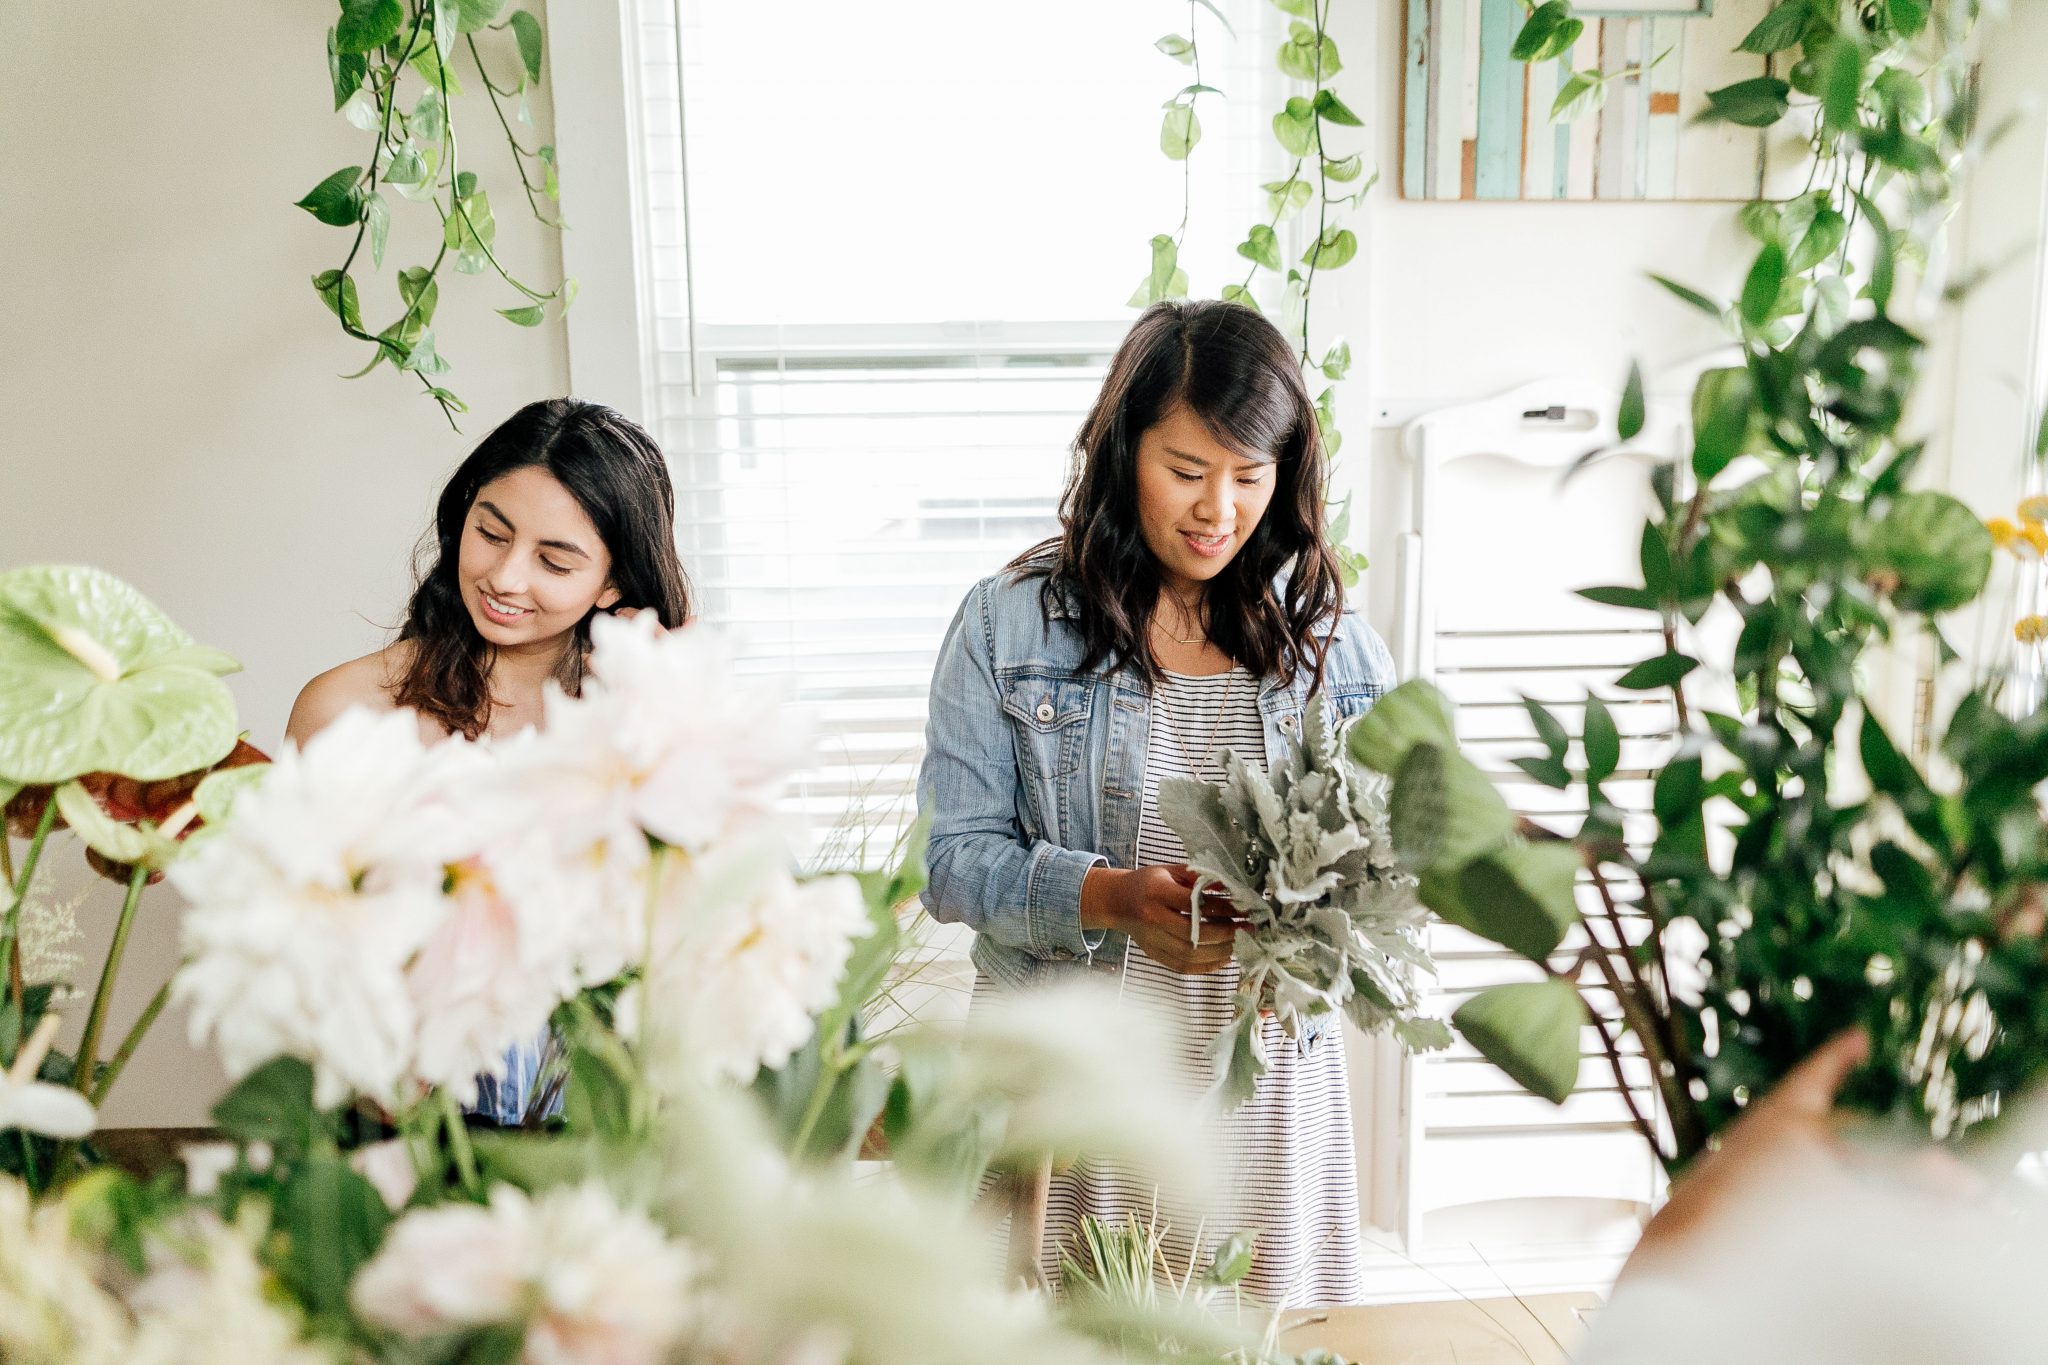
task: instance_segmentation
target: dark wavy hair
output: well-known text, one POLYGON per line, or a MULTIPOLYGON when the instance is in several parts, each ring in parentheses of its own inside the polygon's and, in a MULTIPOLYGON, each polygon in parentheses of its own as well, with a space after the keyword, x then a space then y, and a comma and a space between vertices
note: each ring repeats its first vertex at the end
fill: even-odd
MULTIPOLYGON (((476 630, 457 577, 461 541, 470 511, 482 487, 528 466, 545 469, 571 494, 594 525, 610 557, 610 584, 620 595, 615 606, 649 609, 666 628, 684 624, 690 617, 688 581, 676 552, 673 489, 660 448, 642 428, 606 406, 567 397, 536 401, 519 410, 488 435, 460 465, 438 497, 433 527, 415 557, 415 586, 399 636, 416 647, 394 694, 396 702, 439 720, 451 731, 474 739, 486 729, 491 707, 488 680, 494 649, 476 630)), ((555 677, 569 694, 579 693, 584 676, 592 611, 580 621, 555 677)))
POLYGON ((1278 330, 1252 308, 1216 301, 1168 301, 1150 307, 1127 333, 1074 446, 1076 465, 1060 505, 1061 534, 1020 555, 1009 567, 1025 575, 1043 575, 1046 609, 1069 603, 1086 645, 1084 670, 1136 661, 1155 683, 1160 675, 1147 640, 1162 584, 1159 564, 1142 538, 1138 501, 1138 440, 1176 405, 1185 405, 1225 446, 1276 464, 1274 494, 1264 516, 1238 553, 1206 588, 1210 640, 1259 677, 1307 671, 1319 687, 1329 632, 1344 608, 1341 577, 1325 531, 1326 469, 1316 413, 1291 348, 1278 330))

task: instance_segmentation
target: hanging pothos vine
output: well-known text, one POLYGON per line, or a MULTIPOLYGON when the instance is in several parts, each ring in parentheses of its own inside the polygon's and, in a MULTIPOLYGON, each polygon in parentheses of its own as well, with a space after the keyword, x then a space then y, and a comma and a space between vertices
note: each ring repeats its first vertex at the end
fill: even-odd
POLYGON ((467 50, 507 142, 530 210, 540 222, 559 229, 556 159, 552 144, 524 145, 503 102, 516 99, 516 121, 531 126, 526 91, 540 77, 543 41, 540 21, 523 8, 499 19, 508 0, 341 0, 339 17, 327 33, 328 63, 336 109, 373 140, 368 164, 344 167, 325 178, 297 204, 324 224, 354 231, 341 265, 313 276, 314 288, 347 335, 375 347, 367 365, 348 378, 360 378, 386 362, 415 376, 451 422, 467 406, 438 380, 452 368, 438 350, 433 327, 443 266, 451 263, 458 274, 496 273, 521 299, 498 312, 517 326, 539 326, 551 301, 565 311, 577 291, 573 278, 543 292, 514 277, 495 252, 496 226, 490 201, 475 172, 459 165, 455 105, 463 87, 453 67, 458 47, 467 50), (386 192, 433 207, 441 222, 440 246, 430 261, 399 270, 395 283, 403 310, 396 320, 373 334, 363 322, 356 271, 366 247, 371 270, 382 269, 392 216, 386 192), (518 58, 517 74, 500 84, 487 63, 478 35, 509 34, 518 58))
MULTIPOLYGON (((1346 266, 1357 256, 1357 237, 1339 221, 1341 212, 1358 207, 1377 180, 1359 154, 1337 155, 1326 139, 1330 127, 1357 128, 1364 124, 1330 86, 1342 63, 1327 26, 1331 0, 1271 0, 1291 18, 1288 37, 1274 58, 1282 74, 1306 88, 1289 96, 1272 118, 1273 137, 1292 160, 1286 176, 1264 184, 1265 212, 1236 250, 1249 264, 1243 279, 1223 285, 1219 297, 1259 309, 1253 290, 1262 270, 1281 278, 1281 327, 1295 344, 1304 374, 1318 390, 1315 403, 1326 453, 1334 459, 1343 441, 1336 419, 1334 382, 1345 377, 1351 363, 1350 347, 1341 337, 1318 356, 1311 343, 1311 304, 1318 274, 1346 266), (1305 252, 1292 264, 1282 246, 1282 224, 1312 211, 1315 219, 1305 252)), ((1151 238, 1151 268, 1129 301, 1134 308, 1189 295, 1190 280, 1179 259, 1188 226, 1192 188, 1189 158, 1202 136, 1196 105, 1203 96, 1224 93, 1202 81, 1197 9, 1205 10, 1235 38, 1227 18, 1211 0, 1188 0, 1188 33, 1167 35, 1154 43, 1160 52, 1192 69, 1193 80, 1166 102, 1159 140, 1162 153, 1183 165, 1182 219, 1174 232, 1151 238)), ((1347 587, 1355 586, 1367 560, 1349 545, 1349 499, 1331 508, 1330 536, 1347 587)))

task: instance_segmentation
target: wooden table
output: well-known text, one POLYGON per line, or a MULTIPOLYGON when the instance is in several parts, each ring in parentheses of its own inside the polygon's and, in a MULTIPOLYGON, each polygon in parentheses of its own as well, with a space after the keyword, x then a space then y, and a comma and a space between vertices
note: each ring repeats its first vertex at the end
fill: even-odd
POLYGON ((1340 1307, 1307 1314, 1280 1337, 1282 1349, 1298 1353, 1318 1346, 1334 1352, 1355 1365, 1569 1365, 1569 1351, 1578 1345, 1601 1298, 1591 1292, 1397 1305, 1340 1307))

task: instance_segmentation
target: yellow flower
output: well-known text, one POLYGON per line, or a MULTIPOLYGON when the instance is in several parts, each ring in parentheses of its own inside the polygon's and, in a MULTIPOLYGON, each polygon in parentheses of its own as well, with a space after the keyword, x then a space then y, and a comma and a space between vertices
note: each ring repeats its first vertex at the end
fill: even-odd
POLYGON ((2014 627, 2015 638, 2022 644, 2037 644, 2048 639, 2048 618, 2041 615, 2029 615, 2019 620, 2014 627))
POLYGON ((1984 523, 1997 548, 2012 548, 2019 534, 2018 528, 2009 520, 2002 518, 1992 518, 1984 523))
POLYGON ((2048 554, 2048 526, 2035 522, 2030 522, 2020 530, 2015 552, 2024 558, 2039 558, 2048 554))
POLYGON ((2024 522, 2037 525, 2048 521, 2048 496, 2036 495, 2024 499, 2018 504, 2017 513, 2024 522))

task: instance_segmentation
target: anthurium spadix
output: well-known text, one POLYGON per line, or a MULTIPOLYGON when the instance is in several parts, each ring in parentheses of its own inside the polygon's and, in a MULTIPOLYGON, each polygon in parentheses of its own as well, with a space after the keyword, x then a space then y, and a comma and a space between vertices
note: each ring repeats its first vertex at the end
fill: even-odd
POLYGON ((237 738, 235 706, 222 677, 240 666, 222 652, 198 645, 137 591, 104 571, 78 566, 30 566, 0 574, 0 788, 62 783, 87 774, 105 772, 145 781, 167 779, 211 766, 229 753, 237 738))

